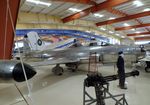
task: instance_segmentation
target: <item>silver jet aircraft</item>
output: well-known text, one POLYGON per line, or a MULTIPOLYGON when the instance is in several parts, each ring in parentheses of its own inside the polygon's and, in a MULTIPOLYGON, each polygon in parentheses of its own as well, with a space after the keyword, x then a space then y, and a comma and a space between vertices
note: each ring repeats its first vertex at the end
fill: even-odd
MULTIPOLYGON (((88 59, 89 58, 89 54, 94 52, 95 53, 96 53, 99 58, 102 54, 115 54, 119 52, 119 51, 123 51, 126 55, 126 53, 135 54, 140 54, 141 52, 141 48, 137 46, 133 46, 119 45, 114 45, 112 46, 82 46, 73 48, 61 49, 56 49, 58 48, 52 49, 48 49, 38 50, 34 51, 32 50, 24 55, 26 60, 28 59, 35 58, 40 58, 40 61, 36 62, 32 62, 31 65, 34 66, 40 66, 52 64, 56 64, 56 68, 55 66, 52 70, 55 74, 59 75, 63 74, 63 68, 58 64, 66 64, 66 66, 70 67, 74 72, 78 67, 80 60, 84 59, 88 59)), ((37 44, 38 46, 41 44, 38 44, 38 40, 33 44, 37 44)), ((30 35, 29 33, 28 35, 30 35)), ((43 48, 45 48, 44 46, 43 48)))

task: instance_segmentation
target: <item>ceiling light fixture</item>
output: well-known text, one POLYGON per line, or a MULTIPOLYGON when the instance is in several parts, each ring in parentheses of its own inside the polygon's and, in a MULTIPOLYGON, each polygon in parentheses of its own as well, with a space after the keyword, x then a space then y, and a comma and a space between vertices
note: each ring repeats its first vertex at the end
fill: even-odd
POLYGON ((109 20, 115 19, 115 17, 110 17, 109 20))
POLYGON ((130 29, 133 31, 135 31, 135 29, 130 29))
POLYGON ((123 38, 125 38, 125 36, 120 36, 123 38))
POLYGON ((136 32, 134 33, 141 33, 138 31, 136 32))
POLYGON ((107 30, 105 28, 101 27, 100 29, 104 31, 107 30))
POLYGON ((95 17, 103 17, 105 15, 98 14, 94 14, 95 17))
POLYGON ((49 7, 51 4, 51 3, 41 1, 37 0, 26 0, 26 2, 35 3, 33 4, 40 5, 44 5, 49 7))
POLYGON ((110 34, 111 32, 111 34, 115 32, 111 31, 109 31, 110 34))
POLYGON ((92 31, 85 31, 89 33, 92 31))
POLYGON ((120 36, 120 34, 115 34, 118 36, 120 36))
POLYGON ((73 12, 80 12, 81 10, 74 8, 70 8, 67 10, 69 10, 73 12))
POLYGON ((149 11, 150 11, 150 8, 147 8, 143 10, 144 12, 149 11))
POLYGON ((133 5, 136 5, 136 7, 139 7, 144 5, 141 1, 137 0, 135 1, 133 1, 133 5))
POLYGON ((125 26, 131 26, 127 23, 122 24, 125 26))

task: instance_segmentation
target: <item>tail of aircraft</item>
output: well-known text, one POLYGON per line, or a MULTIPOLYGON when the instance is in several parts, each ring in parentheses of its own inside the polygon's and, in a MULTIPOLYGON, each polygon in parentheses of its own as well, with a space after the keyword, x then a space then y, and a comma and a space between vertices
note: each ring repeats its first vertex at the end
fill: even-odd
POLYGON ((26 42, 27 42, 29 47, 31 48, 29 49, 36 51, 37 50, 41 50, 39 51, 44 50, 60 49, 64 49, 69 47, 75 44, 75 38, 69 38, 69 39, 54 43, 49 45, 45 45, 45 44, 41 39, 37 32, 29 32, 25 37, 26 42))
POLYGON ((29 46, 31 50, 42 50, 45 46, 44 42, 42 41, 37 32, 31 32, 27 33, 27 35, 25 37, 26 42, 24 43, 28 43, 29 46))

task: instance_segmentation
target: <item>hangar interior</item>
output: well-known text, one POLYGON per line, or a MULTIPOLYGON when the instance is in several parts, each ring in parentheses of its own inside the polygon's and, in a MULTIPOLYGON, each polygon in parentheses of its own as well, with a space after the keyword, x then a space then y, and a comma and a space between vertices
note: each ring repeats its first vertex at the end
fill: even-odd
POLYGON ((0 45, 1 52, 0 53, 0 105, 149 105, 150 101, 149 99, 150 79, 150 52, 150 0, 14 0, 16 1, 8 0, 0 1, 0 12, 2 16, 0 18, 0 26, 1 30, 0 45), (119 88, 119 80, 118 69, 116 64, 118 59, 118 52, 123 51, 124 55, 124 62, 126 75, 125 84, 128 88, 126 89, 119 88), (98 78, 89 80, 92 76, 94 77, 98 76, 98 78))

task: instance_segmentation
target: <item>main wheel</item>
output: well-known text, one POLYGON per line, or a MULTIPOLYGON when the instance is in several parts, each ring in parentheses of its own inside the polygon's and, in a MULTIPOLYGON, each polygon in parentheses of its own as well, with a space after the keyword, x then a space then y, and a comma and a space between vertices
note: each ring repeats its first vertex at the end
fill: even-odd
POLYGON ((62 75, 64 71, 62 67, 56 65, 52 70, 52 72, 56 75, 62 75))
POLYGON ((150 72, 150 68, 146 67, 145 68, 145 72, 150 72))

